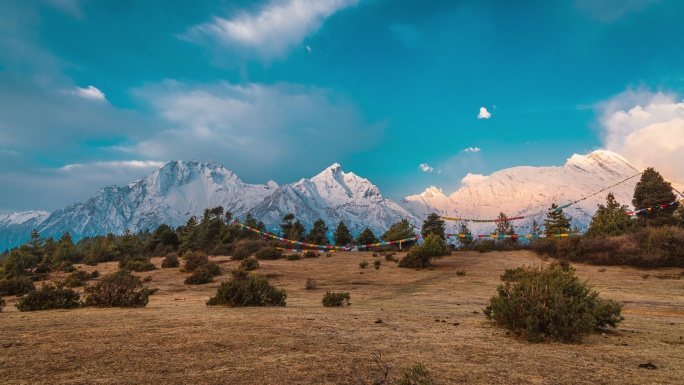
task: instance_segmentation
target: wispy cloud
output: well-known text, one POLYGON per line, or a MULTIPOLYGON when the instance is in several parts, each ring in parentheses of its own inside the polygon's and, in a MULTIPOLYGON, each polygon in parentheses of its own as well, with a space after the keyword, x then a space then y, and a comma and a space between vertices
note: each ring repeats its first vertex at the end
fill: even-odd
POLYGON ((476 153, 482 150, 478 147, 469 147, 464 149, 463 148, 462 152, 476 153))
POLYGON ((433 172, 434 170, 434 168, 430 166, 426 163, 424 163, 419 165, 419 169, 424 172, 433 172))
POLYGON ((105 94, 95 87, 91 85, 86 88, 75 87, 70 93, 86 99, 97 100, 102 101, 106 101, 105 94))
POLYGON ((603 142, 606 148, 622 155, 638 168, 652 167, 661 172, 665 177, 679 182, 684 181, 684 170, 681 166, 684 158, 684 102, 674 94, 656 93, 644 90, 630 90, 617 95, 597 106, 601 115, 600 124, 604 132, 603 142))
POLYGON ((605 23, 609 23, 620 19, 631 13, 636 13, 641 11, 650 5, 659 2, 660 0, 579 0, 575 0, 575 7, 587 16, 600 22, 605 23))
POLYGON ((59 171, 66 172, 89 170, 96 170, 100 171, 109 170, 132 169, 138 169, 153 170, 159 168, 165 164, 166 162, 145 160, 125 160, 123 161, 116 161, 98 162, 74 164, 70 164, 59 168, 59 171))
POLYGON ((307 37, 318 31, 326 19, 335 13, 350 6, 357 4, 359 0, 287 0, 285 1, 273 1, 256 12, 239 14, 231 18, 215 17, 211 21, 190 28, 181 38, 196 43, 208 45, 213 45, 218 42, 221 46, 248 53, 254 54, 263 61, 285 56, 294 47, 300 44, 307 37))
POLYGON ((478 115, 478 119, 487 119, 491 118, 491 113, 484 107, 480 107, 479 113, 478 115))

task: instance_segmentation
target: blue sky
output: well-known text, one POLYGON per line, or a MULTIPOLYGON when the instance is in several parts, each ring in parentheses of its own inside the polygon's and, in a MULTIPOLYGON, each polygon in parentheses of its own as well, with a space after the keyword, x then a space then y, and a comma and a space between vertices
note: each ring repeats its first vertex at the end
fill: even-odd
POLYGON ((677 0, 465 1, 320 0, 214 1, 0 0, 0 197, 0 212, 36 209, 52 210, 90 198, 101 186, 128 184, 171 160, 213 160, 236 172, 247 183, 264 183, 271 179, 283 184, 310 177, 335 162, 377 184, 385 195, 397 201, 435 184, 449 194, 468 181, 467 174, 488 174, 506 167, 562 165, 568 157, 601 148, 617 151, 639 167, 654 166, 673 181, 684 182, 684 67, 683 2, 677 0))

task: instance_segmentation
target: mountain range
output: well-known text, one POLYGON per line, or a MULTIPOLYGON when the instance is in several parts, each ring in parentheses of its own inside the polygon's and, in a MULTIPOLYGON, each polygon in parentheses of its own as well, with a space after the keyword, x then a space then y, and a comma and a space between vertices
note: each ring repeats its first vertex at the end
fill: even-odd
MULTIPOLYGON (((419 227, 430 212, 434 212, 447 217, 474 219, 494 219, 502 212, 509 217, 526 216, 513 224, 528 227, 534 218, 541 224, 551 203, 562 205, 588 197, 564 209, 577 227, 588 225, 598 203, 604 203, 607 192, 612 191, 619 203, 630 205, 639 171, 620 155, 607 151, 595 151, 587 155, 574 155, 561 167, 516 167, 502 170, 487 176, 468 176, 466 185, 450 195, 433 186, 418 195, 412 195, 397 203, 384 197, 376 186, 366 179, 343 171, 339 164, 334 164, 312 178, 280 186, 272 180, 265 184, 248 184, 241 181, 236 174, 213 162, 185 161, 171 161, 149 175, 122 187, 110 186, 101 189, 85 203, 76 203, 54 212, 36 211, 0 214, 0 251, 25 243, 34 227, 44 236, 58 238, 67 230, 75 240, 94 235, 121 234, 127 229, 135 232, 147 229, 151 230, 164 223, 174 227, 185 224, 192 215, 201 217, 205 209, 220 206, 242 220, 248 213, 265 223, 268 231, 276 231, 284 215, 292 212, 308 229, 319 217, 327 223, 330 237, 339 221, 344 221, 355 236, 367 227, 379 236, 393 223, 403 218, 419 227), (593 194, 610 186, 614 186, 598 194, 593 194)), ((467 223, 473 233, 492 232, 494 223, 467 223)), ((447 221, 447 232, 457 232, 457 221, 447 221)))

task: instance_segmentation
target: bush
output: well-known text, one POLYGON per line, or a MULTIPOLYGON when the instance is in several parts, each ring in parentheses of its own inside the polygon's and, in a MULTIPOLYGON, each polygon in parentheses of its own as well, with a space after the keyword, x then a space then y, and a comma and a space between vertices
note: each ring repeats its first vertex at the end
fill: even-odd
POLYGON ((4 307, 5 307, 6 303, 4 299, 2 298, 0 298, 0 313, 4 307))
POLYGON ((374 266, 376 270, 379 270, 381 266, 381 261, 379 260, 375 260, 374 262, 374 266))
POLYGON ((67 287, 71 288, 75 287, 84 286, 89 279, 91 279, 91 275, 83 271, 77 271, 71 273, 64 279, 63 284, 67 287))
POLYGON ((207 302, 207 306, 224 305, 235 307, 244 306, 285 306, 287 295, 285 290, 277 288, 271 285, 265 277, 256 275, 239 269, 231 271, 232 279, 224 282, 219 287, 215 296, 210 298, 207 302))
POLYGON ((25 276, 20 276, 7 279, 0 279, 0 296, 21 295, 28 293, 36 289, 35 288, 33 281, 29 278, 25 276))
POLYGON ((414 366, 405 370, 403 378, 400 380, 399 385, 432 385, 433 383, 427 370, 424 365, 420 364, 415 364, 414 366))
POLYGON ((295 253, 294 254, 290 254, 286 256, 286 259, 291 261, 296 260, 300 260, 301 258, 301 256, 299 254, 295 253))
POLYGON ((313 290, 317 289, 317 283, 315 279, 311 278, 307 278, 306 285, 307 286, 305 286, 307 290, 313 290))
POLYGON ((169 255, 164 258, 164 259, 161 266, 163 268, 176 268, 180 266, 180 262, 177 256, 173 255, 169 255))
POLYGON ((94 271, 90 273, 90 278, 93 279, 99 277, 100 275, 99 271, 95 270, 94 271))
POLYGON ((466 275, 466 271, 464 270, 457 270, 456 273, 457 276, 464 276, 466 275))
POLYGON ((186 272, 190 272, 194 271, 200 267, 204 265, 209 263, 209 259, 208 256, 202 253, 194 253, 191 255, 189 255, 187 259, 183 268, 186 272))
POLYGON ((545 267, 523 267, 506 270, 501 277, 503 284, 497 287, 498 296, 491 298, 490 304, 484 311, 485 315, 496 323, 531 342, 540 342, 549 339, 566 342, 580 341, 581 337, 607 326, 615 327, 624 319, 620 314, 622 306, 611 300, 598 299, 598 292, 591 290, 586 283, 580 281, 574 274, 574 269, 568 265, 555 263, 545 267))
POLYGON ((313 251, 308 251, 304 252, 304 258, 318 258, 320 254, 313 251))
POLYGON ((259 268, 259 262, 256 258, 252 257, 249 257, 249 258, 242 260, 241 264, 240 264, 239 268, 242 269, 246 271, 251 271, 255 270, 259 268))
POLYGON ((259 240, 240 240, 235 246, 235 250, 230 258, 233 260, 242 260, 252 255, 259 250, 264 246, 264 242, 259 240))
POLYGON ((450 254, 450 250, 443 239, 437 235, 429 233, 422 244, 412 247, 404 258, 399 263, 398 267, 413 268, 424 268, 429 266, 432 259, 437 259, 450 254))
POLYGON ((366 261, 361 261, 363 262, 359 263, 359 267, 362 268, 366 268, 368 266, 368 262, 366 261))
POLYGON ((190 275, 185 279, 184 283, 188 285, 198 285, 213 282, 213 278, 214 276, 207 266, 203 265, 193 271, 191 275, 190 275))
POLYGON ((20 299, 16 306, 19 311, 35 311, 55 309, 69 309, 79 307, 79 295, 71 289, 65 288, 60 284, 44 284, 38 289, 30 292, 20 299))
POLYGON ((149 289, 143 285, 140 278, 132 274, 127 270, 118 270, 120 271, 105 275, 94 285, 85 287, 86 298, 84 302, 85 306, 100 307, 143 307, 147 305, 149 298, 149 289))
POLYGON ((260 249, 255 253, 255 257, 260 260, 274 260, 281 259, 283 255, 281 251, 275 249, 275 248, 266 246, 260 249))
POLYGON ((326 292, 322 300, 323 306, 328 307, 336 307, 349 306, 351 305, 350 300, 350 292, 340 292, 336 293, 332 292, 326 292))
POLYGON ((149 258, 141 256, 126 256, 123 260, 119 261, 119 268, 131 271, 137 272, 141 272, 154 270, 157 268, 151 263, 149 258))

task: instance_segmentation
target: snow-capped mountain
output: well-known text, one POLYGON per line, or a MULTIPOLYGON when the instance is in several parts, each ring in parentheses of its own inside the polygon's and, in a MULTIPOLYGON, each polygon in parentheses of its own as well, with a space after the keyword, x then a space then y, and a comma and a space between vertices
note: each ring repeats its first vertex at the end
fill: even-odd
POLYGON ((339 164, 335 164, 313 178, 282 186, 272 181, 262 185, 245 184, 232 172, 213 162, 206 163, 177 161, 168 163, 151 174, 124 187, 111 186, 102 189, 85 203, 77 203, 51 213, 35 212, 4 214, 0 216, 0 250, 20 245, 28 239, 32 229, 36 228, 42 236, 58 238, 67 230, 75 240, 85 237, 110 233, 121 234, 127 229, 134 232, 155 228, 164 223, 174 227, 185 224, 192 215, 200 217, 206 209, 221 205, 236 218, 243 218, 249 213, 266 224, 268 229, 277 229, 285 214, 292 213, 308 228, 319 218, 324 219, 332 234, 339 220, 344 220, 354 235, 368 227, 380 235, 393 223, 404 217, 419 225, 419 220, 396 203, 383 197, 378 188, 367 180, 350 173, 344 173, 339 164))
MULTIPOLYGON (((431 187, 421 194, 407 197, 400 204, 422 219, 432 211, 448 217, 475 219, 495 219, 502 212, 509 217, 525 216, 527 219, 511 222, 518 226, 529 226, 534 219, 542 223, 552 203, 561 206, 585 197, 587 198, 564 209, 564 213, 572 216, 572 223, 579 227, 587 225, 595 212, 598 204, 605 204, 606 195, 611 191, 619 203, 630 206, 635 186, 639 179, 639 170, 630 165, 626 159, 616 153, 600 150, 586 155, 573 155, 562 167, 516 167, 502 170, 487 176, 475 176, 467 179, 472 181, 449 196, 443 194, 441 190, 431 187), (587 196, 632 177, 636 177, 593 196, 587 196)), ((475 233, 489 233, 495 228, 495 224, 468 222, 468 228, 475 233)), ((457 232, 457 222, 447 221, 447 231, 457 232)))

